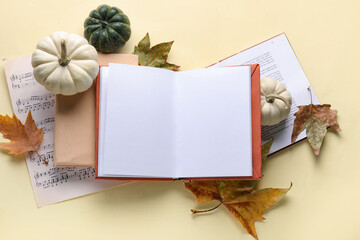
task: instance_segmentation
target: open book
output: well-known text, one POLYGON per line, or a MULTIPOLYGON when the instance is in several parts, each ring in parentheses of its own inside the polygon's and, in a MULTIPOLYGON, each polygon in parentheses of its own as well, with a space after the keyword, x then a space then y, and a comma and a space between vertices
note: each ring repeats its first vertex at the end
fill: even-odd
POLYGON ((201 69, 176 72, 163 69, 110 63, 108 67, 101 67, 97 91, 98 124, 96 174, 98 178, 110 179, 115 178, 140 179, 202 179, 214 178, 257 179, 261 178, 260 90, 259 81, 259 65, 201 69))
MULTIPOLYGON (((212 67, 220 67, 247 64, 259 64, 261 72, 260 71, 261 78, 266 77, 271 77, 283 83, 292 96, 292 106, 289 116, 284 120, 278 124, 271 126, 263 126, 261 132, 263 143, 274 137, 274 141, 270 150, 270 154, 274 153, 282 149, 291 145, 291 136, 293 128, 294 118, 295 120, 294 113, 296 113, 299 105, 306 105, 311 103, 310 95, 307 89, 310 86, 312 92, 313 104, 319 104, 319 100, 311 87, 309 82, 291 46, 285 34, 283 33, 278 35, 241 52, 233 55, 211 66, 212 67)), ((304 130, 298 137, 296 143, 306 137, 306 133, 304 130)))

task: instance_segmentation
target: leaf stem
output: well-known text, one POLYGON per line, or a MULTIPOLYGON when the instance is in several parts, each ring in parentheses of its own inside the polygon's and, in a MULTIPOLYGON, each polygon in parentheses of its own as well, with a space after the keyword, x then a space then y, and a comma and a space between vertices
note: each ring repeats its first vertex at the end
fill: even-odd
POLYGON ((219 206, 223 204, 222 203, 221 201, 218 205, 210 209, 204 210, 199 210, 191 209, 191 212, 194 214, 200 213, 204 213, 212 211, 219 207, 219 206))
POLYGON ((43 162, 47 165, 48 165, 48 161, 46 161, 36 150, 34 151, 43 162))
POLYGON ((312 93, 310 87, 310 86, 306 89, 310 92, 311 104, 313 104, 312 97, 312 93))

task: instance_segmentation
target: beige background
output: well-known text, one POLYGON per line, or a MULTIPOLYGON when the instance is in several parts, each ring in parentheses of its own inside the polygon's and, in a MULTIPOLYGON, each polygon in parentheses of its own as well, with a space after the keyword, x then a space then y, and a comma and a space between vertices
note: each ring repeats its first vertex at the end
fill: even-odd
MULTIPOLYGON (((360 113, 358 105, 360 82, 358 75, 360 46, 360 2, 356 0, 320 0, 290 0, 192 1, 188 0, 176 1, 163 0, 139 1, 110 1, 106 3, 119 7, 129 16, 132 26, 132 37, 121 52, 131 53, 135 44, 149 31, 153 43, 175 40, 169 61, 181 65, 183 70, 204 67, 241 50, 282 32, 286 33, 310 81, 322 103, 329 103, 339 111, 338 118, 342 131, 339 135, 331 132, 327 135, 319 158, 315 158, 307 142, 300 143, 271 157, 265 167, 261 187, 287 187, 293 182, 293 188, 279 205, 265 214, 267 221, 255 223, 260 238, 269 240, 294 239, 338 239, 347 240, 360 239, 360 193, 359 186, 360 180, 358 152, 359 121, 360 113)), ((23 157, 15 158, 0 151, 0 239, 209 239, 253 239, 223 206, 209 215, 192 216, 189 209, 213 206, 214 203, 202 205, 195 203, 193 195, 184 188, 181 182, 154 183, 140 182, 38 209, 35 203, 25 162, 23 157)), ((32 53, 38 40, 58 30, 82 34, 84 21, 90 11, 104 2, 93 0, 89 1, 1 0, 0 9, 0 58, 22 56, 32 53)), ((0 114, 12 114, 2 63, 0 69, 0 114)))

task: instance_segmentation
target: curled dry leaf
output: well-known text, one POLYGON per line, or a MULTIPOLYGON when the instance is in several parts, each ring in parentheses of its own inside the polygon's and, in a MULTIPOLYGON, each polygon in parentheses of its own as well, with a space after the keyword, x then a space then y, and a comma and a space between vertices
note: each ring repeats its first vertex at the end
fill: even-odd
MULTIPOLYGON (((314 152, 317 157, 319 155, 321 146, 324 138, 327 132, 327 127, 330 127, 337 131, 341 130, 338 123, 336 119, 337 111, 330 109, 331 105, 329 104, 317 105, 313 105, 312 103, 308 105, 298 106, 299 110, 294 114, 295 116, 293 131, 291 139, 292 143, 294 143, 300 133, 306 128, 306 132, 307 138, 314 152)), ((309 92, 311 90, 308 88, 309 92)))
POLYGON ((171 49, 173 42, 166 42, 158 44, 150 48, 150 38, 148 32, 145 37, 139 42, 137 46, 135 46, 134 53, 134 54, 138 55, 139 61, 139 65, 144 66, 148 66, 162 68, 175 71, 178 71, 180 67, 174 64, 171 64, 167 62, 168 55, 171 49))
MULTIPOLYGON (((263 212, 269 209, 283 198, 290 188, 282 189, 270 188, 259 190, 254 190, 257 181, 250 181, 233 180, 229 181, 194 181, 185 183, 185 187, 191 191, 196 197, 198 202, 208 202, 214 200, 220 201, 218 205, 211 209, 205 210, 191 210, 193 214, 208 212, 213 210, 223 204, 235 217, 252 236, 257 239, 258 237, 255 229, 254 222, 258 220, 264 220, 263 212)), ((263 145, 262 146, 262 162, 266 159, 274 139, 272 139, 263 145)))
MULTIPOLYGON (((9 154, 18 155, 26 152, 33 151, 37 153, 36 151, 40 145, 43 139, 43 129, 38 129, 32 117, 31 111, 29 111, 25 124, 22 124, 15 114, 11 117, 7 115, 5 116, 0 115, 0 131, 3 135, 3 137, 10 140, 10 142, 4 142, 0 143, 0 148, 4 149, 9 151, 9 154)), ((48 163, 39 155, 46 164, 48 163)))

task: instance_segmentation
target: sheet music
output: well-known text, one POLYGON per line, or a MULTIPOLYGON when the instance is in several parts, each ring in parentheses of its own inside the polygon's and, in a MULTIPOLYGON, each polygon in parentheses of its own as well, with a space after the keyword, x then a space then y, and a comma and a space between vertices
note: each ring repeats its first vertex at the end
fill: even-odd
MULTIPOLYGON (((266 77, 271 77, 283 83, 292 96, 292 106, 289 116, 284 120, 278 124, 271 126, 262 126, 261 132, 262 134, 262 142, 266 142, 272 137, 274 137, 274 142, 270 150, 270 154, 290 145, 291 145, 291 136, 293 128, 294 115, 298 110, 297 106, 311 104, 310 95, 307 89, 310 86, 312 92, 313 104, 319 104, 319 101, 312 88, 285 34, 281 34, 266 41, 245 50, 228 58, 223 60, 211 66, 218 67, 235 65, 258 64, 260 65, 260 70, 261 78, 266 77)), ((305 130, 298 136, 297 141, 303 140, 306 136, 305 130)))
POLYGON ((58 168, 53 165, 54 137, 54 113, 55 95, 49 92, 35 80, 32 73, 33 69, 31 65, 31 55, 22 57, 4 60, 4 67, 14 114, 24 123, 28 113, 31 110, 34 120, 39 128, 43 128, 44 139, 37 151, 41 156, 49 162, 47 166, 35 153, 31 153, 26 154, 26 160, 31 182, 38 207, 47 205, 92 193, 126 183, 128 181, 100 181, 94 179, 95 173, 94 168, 58 168))

